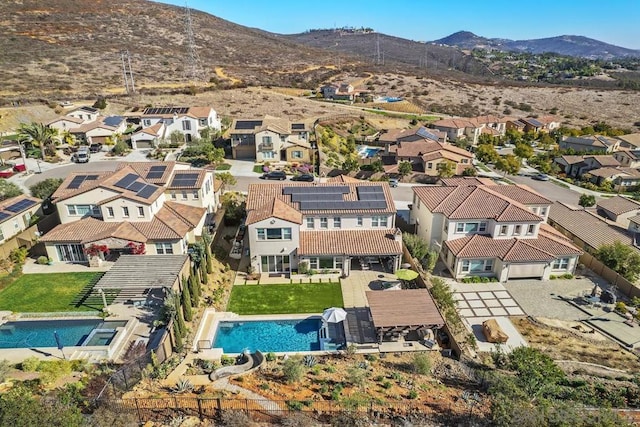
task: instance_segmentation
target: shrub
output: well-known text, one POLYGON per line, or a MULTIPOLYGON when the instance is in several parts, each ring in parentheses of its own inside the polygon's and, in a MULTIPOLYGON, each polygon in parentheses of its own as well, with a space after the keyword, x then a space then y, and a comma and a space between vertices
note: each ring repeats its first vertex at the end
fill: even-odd
POLYGON ((615 311, 616 311, 623 314, 627 313, 627 307, 625 303, 621 301, 618 301, 615 305, 615 311))
POLYGON ((298 273, 301 274, 305 274, 309 273, 309 266, 308 262, 304 261, 298 263, 298 273))
POLYGON ((38 369, 40 365, 41 361, 35 357, 30 357, 24 360, 23 360, 20 366, 21 366, 21 370, 25 372, 36 372, 38 369))
POLYGON ((421 260, 429 253, 429 246, 428 242, 418 236, 419 235, 408 233, 403 233, 402 235, 404 244, 407 248, 407 249, 414 258, 421 260))
POLYGON ((411 399, 416 399, 418 396, 418 394, 416 390, 410 390, 409 395, 408 393, 408 398, 411 399))
POLYGON ((37 264, 41 265, 45 265, 49 263, 49 258, 45 256, 41 256, 37 258, 37 264))
POLYGON ((573 274, 567 273, 562 276, 564 280, 565 279, 572 279, 574 278, 573 274))
POLYGON ((386 380, 382 382, 381 386, 385 389, 390 389, 393 385, 390 381, 386 380))
POLYGON ((28 253, 28 249, 23 247, 19 248, 17 248, 11 251, 9 255, 10 260, 14 263, 17 264, 23 264, 25 261, 28 253))
POLYGON ((293 357, 286 360, 285 361, 282 369, 285 380, 289 383, 294 383, 300 381, 304 373, 303 366, 299 358, 293 357))
POLYGON ((112 153, 117 156, 121 156, 125 154, 129 149, 128 145, 123 141, 119 141, 113 146, 112 151, 112 153))
POLYGON ((286 402, 287 406, 291 409, 295 411, 301 411, 303 407, 304 406, 302 402, 295 400, 291 400, 286 402))
POLYGON ((305 366, 309 368, 313 368, 317 363, 315 356, 311 355, 305 355, 303 358, 303 362, 305 366))
POLYGON ((431 369, 431 362, 428 354, 424 353, 415 353, 413 356, 413 363, 412 367, 414 371, 418 374, 422 375, 426 375, 430 373, 431 369))
POLYGON ((235 364, 235 358, 231 357, 232 356, 224 355, 224 353, 221 357, 221 362, 222 366, 230 366, 235 364))
POLYGON ((194 388, 193 384, 187 379, 183 378, 181 378, 172 389, 172 392, 177 393, 183 393, 192 392, 194 388))
POLYGON ((274 352, 270 352, 265 355, 267 361, 272 361, 276 360, 276 356, 274 352))

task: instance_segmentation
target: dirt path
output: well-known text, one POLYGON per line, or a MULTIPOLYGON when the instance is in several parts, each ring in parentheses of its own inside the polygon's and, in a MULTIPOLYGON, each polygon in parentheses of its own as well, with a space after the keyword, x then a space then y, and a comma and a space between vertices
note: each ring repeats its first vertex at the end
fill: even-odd
POLYGON ((227 75, 224 71, 222 67, 216 67, 215 70, 216 76, 222 79, 227 80, 231 80, 232 84, 241 83, 241 80, 238 79, 227 75))

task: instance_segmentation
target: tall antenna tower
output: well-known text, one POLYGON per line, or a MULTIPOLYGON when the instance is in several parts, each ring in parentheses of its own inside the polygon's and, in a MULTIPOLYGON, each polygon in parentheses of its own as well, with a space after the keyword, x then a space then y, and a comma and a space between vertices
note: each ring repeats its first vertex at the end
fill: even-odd
POLYGON ((185 22, 186 50, 187 48, 186 57, 186 68, 185 70, 187 78, 192 81, 202 80, 204 76, 204 73, 200 64, 200 60, 196 48, 194 35, 193 31, 191 13, 188 5, 185 1, 185 22))
POLYGON ((376 45, 375 60, 374 58, 375 65, 381 65, 382 63, 382 59, 380 46, 379 33, 376 37, 376 45))
POLYGON ((128 50, 121 50, 121 60, 123 72, 123 76, 125 89, 127 94, 130 95, 135 93, 135 86, 134 77, 131 65, 131 60, 130 55, 128 50))

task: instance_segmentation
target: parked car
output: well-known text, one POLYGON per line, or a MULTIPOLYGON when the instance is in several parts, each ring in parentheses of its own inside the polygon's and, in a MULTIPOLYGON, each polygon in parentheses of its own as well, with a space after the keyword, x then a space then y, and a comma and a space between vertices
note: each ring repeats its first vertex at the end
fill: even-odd
POLYGON ((389 179, 389 183, 390 187, 394 188, 398 187, 399 180, 395 178, 391 178, 393 179, 389 179))
POLYGON ((80 146, 77 152, 73 154, 72 161, 79 163, 85 163, 89 162, 90 156, 90 148, 87 146, 80 146))
POLYGON ((101 151, 102 149, 102 144, 98 143, 95 143, 90 145, 89 149, 91 153, 96 153, 101 151))
POLYGON ((285 172, 281 171, 269 171, 271 172, 264 173, 261 178, 263 179, 270 180, 285 180, 286 176, 285 172))
POLYGON ((294 181, 310 182, 314 182, 316 177, 312 174, 307 173, 303 173, 292 177, 291 180, 294 181))
POLYGON ((539 173, 531 177, 535 180, 544 181, 549 181, 550 179, 548 175, 543 173, 539 173))

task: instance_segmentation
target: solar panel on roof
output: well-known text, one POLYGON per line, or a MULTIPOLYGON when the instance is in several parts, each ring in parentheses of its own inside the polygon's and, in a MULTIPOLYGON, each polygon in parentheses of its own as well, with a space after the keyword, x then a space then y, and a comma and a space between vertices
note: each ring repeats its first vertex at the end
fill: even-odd
POLYGON ((136 193, 136 196, 147 199, 148 198, 155 192, 158 187, 157 187, 153 185, 145 185, 140 191, 136 193))
POLYGON ((0 212, 0 221, 2 221, 10 217, 11 217, 11 215, 3 212, 0 212))
POLYGON ((36 204, 38 202, 32 201, 34 200, 25 199, 11 205, 5 208, 5 210, 16 213, 20 212, 36 204))
POLYGON ((165 174, 162 172, 148 172, 145 178, 148 179, 160 179, 165 174))
POLYGON ((243 120, 241 121, 236 121, 236 123, 234 129, 241 130, 251 130, 262 125, 263 121, 261 120, 243 120))
MULTIPOLYGON (((311 201, 318 200, 319 195, 315 194, 311 194, 300 193, 291 195, 291 202, 311 201)), ((339 201, 343 200, 343 195, 336 193, 332 193, 328 194, 323 194, 322 199, 326 200, 339 201)))
POLYGON ((87 175, 85 179, 86 180, 97 180, 99 176, 100 175, 87 175))
POLYGON ((68 184, 67 189, 75 189, 79 188, 86 178, 86 176, 84 175, 81 175, 74 177, 70 183, 68 184))
POLYGON ((117 187, 124 188, 124 189, 128 188, 131 184, 137 180, 138 176, 139 175, 132 174, 128 174, 120 180, 114 184, 117 187))
POLYGON ((136 192, 140 190, 146 186, 146 184, 142 182, 138 181, 136 181, 127 187, 128 190, 136 192))
POLYGON ((426 129, 426 128, 422 127, 416 131, 416 135, 417 135, 423 138, 430 139, 436 141, 438 141, 438 137, 434 134, 430 132, 426 129))
POLYGON ((167 166, 161 165, 159 166, 153 166, 150 168, 150 172, 163 172, 166 170, 167 166))
POLYGON ((346 194, 350 192, 350 188, 347 186, 316 186, 311 185, 307 186, 298 186, 284 187, 282 191, 284 195, 303 194, 313 194, 318 195, 323 194, 346 194))
POLYGON ((293 123, 291 126, 292 130, 304 130, 305 128, 305 124, 303 123, 293 123))

